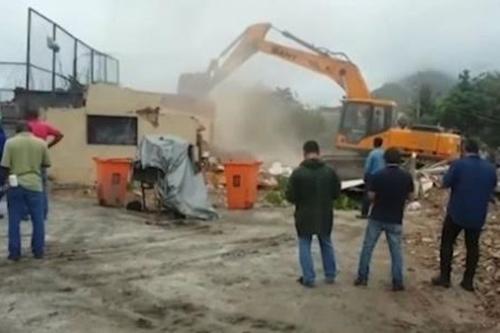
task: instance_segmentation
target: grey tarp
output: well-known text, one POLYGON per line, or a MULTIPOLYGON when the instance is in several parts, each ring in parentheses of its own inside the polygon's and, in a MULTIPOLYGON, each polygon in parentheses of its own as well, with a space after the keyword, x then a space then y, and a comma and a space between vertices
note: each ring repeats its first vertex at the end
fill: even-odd
POLYGON ((207 189, 205 185, 202 173, 195 173, 195 167, 189 156, 189 143, 182 139, 174 136, 164 135, 145 135, 139 146, 137 154, 137 158, 140 162, 142 168, 153 167, 157 168, 163 171, 166 177, 159 182, 160 192, 163 199, 165 208, 174 209, 189 218, 196 218, 206 220, 214 219, 218 217, 216 212, 210 203, 208 197, 207 189))

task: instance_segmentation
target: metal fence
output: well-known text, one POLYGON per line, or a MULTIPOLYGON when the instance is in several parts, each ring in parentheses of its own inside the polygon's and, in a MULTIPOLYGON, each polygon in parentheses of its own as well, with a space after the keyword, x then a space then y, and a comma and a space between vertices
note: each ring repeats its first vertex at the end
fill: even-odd
POLYGON ((8 62, 0 61, 0 102, 9 101, 14 97, 14 89, 17 87, 25 87, 25 74, 26 66, 24 62, 8 62))
POLYGON ((25 89, 30 90, 55 91, 60 89, 65 90, 70 89, 73 84, 85 85, 100 82, 119 84, 119 61, 113 57, 97 50, 77 38, 58 24, 34 9, 28 8, 28 20, 27 43, 25 70, 25 89))

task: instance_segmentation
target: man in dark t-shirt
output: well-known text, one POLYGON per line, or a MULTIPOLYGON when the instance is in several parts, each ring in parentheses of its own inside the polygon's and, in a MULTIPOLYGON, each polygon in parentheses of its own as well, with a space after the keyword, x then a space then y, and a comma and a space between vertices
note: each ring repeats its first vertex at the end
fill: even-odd
POLYGON ((386 162, 386 167, 372 176, 369 189, 369 195, 373 205, 366 230, 358 268, 358 276, 355 282, 355 286, 363 286, 367 285, 369 272, 369 268, 372 254, 381 233, 385 232, 388 243, 391 256, 392 268, 392 282, 394 291, 399 291, 404 290, 403 277, 403 262, 401 245, 402 231, 402 223, 404 212, 406 202, 412 194, 414 190, 413 180, 410 174, 399 167, 401 159, 399 151, 393 147, 385 151, 384 158, 386 162))

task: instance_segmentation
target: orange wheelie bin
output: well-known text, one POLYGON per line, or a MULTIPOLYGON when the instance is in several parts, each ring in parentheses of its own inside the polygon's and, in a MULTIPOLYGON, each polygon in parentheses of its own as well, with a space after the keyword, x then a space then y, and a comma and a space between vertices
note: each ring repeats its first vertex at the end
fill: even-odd
POLYGON ((127 190, 132 162, 132 160, 127 158, 107 158, 109 159, 93 158, 96 164, 97 196, 100 205, 105 206, 124 207, 127 195, 127 190))
POLYGON ((224 164, 224 171, 226 180, 227 196, 227 204, 229 209, 249 209, 253 207, 257 199, 258 175, 261 162, 252 160, 245 161, 226 161, 224 164))

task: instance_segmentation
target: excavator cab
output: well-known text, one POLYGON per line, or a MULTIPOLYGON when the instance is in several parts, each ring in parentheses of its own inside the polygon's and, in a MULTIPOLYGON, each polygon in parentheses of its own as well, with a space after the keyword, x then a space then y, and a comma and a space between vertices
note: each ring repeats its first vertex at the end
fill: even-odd
POLYGON ((370 139, 389 130, 393 126, 396 116, 395 111, 395 103, 389 101, 375 100, 345 100, 343 104, 341 118, 336 140, 336 146, 340 149, 364 149, 369 150, 373 147, 370 139))
POLYGON ((396 125, 395 103, 390 101, 370 99, 365 100, 357 99, 349 99, 344 101, 340 123, 336 138, 336 148, 368 153, 373 147, 373 139, 378 136, 384 139, 384 148, 393 147, 400 149, 403 154, 408 155, 416 153, 418 157, 427 160, 449 160, 459 156, 461 140, 460 136, 446 131, 438 126, 423 126, 419 125, 407 126, 396 125))

